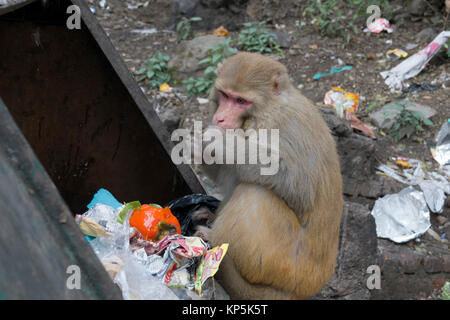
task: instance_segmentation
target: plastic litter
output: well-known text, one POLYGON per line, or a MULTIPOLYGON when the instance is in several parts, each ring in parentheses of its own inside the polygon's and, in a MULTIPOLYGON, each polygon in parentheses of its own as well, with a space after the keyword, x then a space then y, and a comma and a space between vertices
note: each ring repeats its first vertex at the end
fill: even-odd
POLYGON ((368 27, 363 30, 363 32, 379 33, 383 31, 387 31, 388 33, 392 33, 394 29, 390 28, 390 24, 388 20, 384 18, 377 18, 379 19, 375 19, 368 27))
POLYGON ((450 31, 443 31, 429 44, 424 48, 420 51, 405 60, 390 70, 386 71, 380 72, 380 74, 385 80, 386 85, 388 85, 391 91, 400 90, 402 89, 402 81, 413 77, 420 73, 428 62, 439 50, 441 46, 445 44, 450 36, 450 31))
POLYGON ((354 112, 358 109, 359 103, 359 96, 356 94, 348 92, 338 87, 331 87, 332 90, 328 91, 325 95, 324 99, 324 103, 330 105, 334 106, 339 117, 342 118, 344 117, 344 111, 347 110, 354 112))
POLYGON ((332 68, 329 72, 325 73, 316 73, 313 77, 314 80, 317 80, 321 78, 322 77, 334 74, 335 73, 341 72, 347 70, 351 70, 352 68, 352 66, 348 65, 344 66, 337 66, 332 68))
MULTIPOLYGON (((158 211, 171 210, 155 204, 141 206, 140 202, 136 201, 121 205, 108 190, 100 189, 95 195, 89 206, 89 210, 82 215, 77 215, 76 220, 80 225, 82 232, 90 237, 90 244, 111 278, 121 288, 123 299, 212 299, 217 295, 223 299, 229 299, 228 295, 212 278, 219 266, 229 244, 224 244, 213 249, 199 237, 191 237, 178 234, 165 235, 160 241, 146 241, 144 236, 135 228, 130 225, 130 218, 133 214, 149 207, 158 211), (117 208, 114 208, 101 202, 109 203, 117 208)), ((182 219, 184 230, 194 231, 195 227, 190 216, 198 209, 205 207, 214 212, 219 204, 218 200, 209 196, 197 194, 174 200, 170 204, 182 219)), ((178 226, 176 231, 180 232, 181 226, 178 226)), ((172 215, 173 220, 178 220, 172 215)))
POLYGON ((444 172, 443 175, 437 172, 425 172, 423 169, 423 165, 422 161, 415 159, 411 159, 400 157, 394 158, 398 166, 399 161, 403 163, 408 162, 409 166, 404 167, 402 171, 400 172, 386 165, 379 165, 378 170, 400 182, 412 186, 417 185, 422 189, 427 204, 430 210, 435 213, 442 213, 446 197, 445 194, 450 194, 450 185, 448 173, 444 172))
POLYGON ((402 58, 406 58, 408 55, 408 53, 401 49, 397 48, 395 49, 393 49, 386 52, 387 57, 396 60, 402 58))
POLYGON ((220 203, 220 201, 214 197, 208 195, 202 194, 191 194, 172 201, 167 204, 167 205, 180 223, 181 227, 181 233, 184 235, 189 236, 193 235, 196 231, 195 227, 203 221, 196 222, 192 221, 192 214, 198 210, 203 208, 207 208, 211 213, 215 213, 220 203))
POLYGON ((365 133, 373 139, 377 139, 370 126, 370 125, 364 123, 358 119, 355 113, 357 111, 359 104, 359 96, 356 94, 348 92, 340 88, 336 87, 331 87, 332 90, 329 91, 325 94, 324 101, 325 104, 334 106, 339 117, 344 118, 344 117, 349 121, 352 128, 359 130, 365 133))
POLYGON ((222 26, 221 26, 216 29, 212 31, 212 34, 215 36, 224 37, 228 36, 229 33, 227 29, 226 29, 222 26))
POLYGON ((94 206, 99 203, 110 206, 114 209, 116 209, 121 206, 122 206, 122 203, 121 203, 116 199, 114 197, 108 190, 101 188, 96 193, 93 197, 92 201, 87 205, 88 209, 90 209, 94 206))
POLYGON ((213 249, 209 250, 204 253, 203 258, 197 269, 195 281, 195 291, 200 295, 202 295, 202 287, 206 281, 208 279, 214 276, 217 271, 220 264, 228 249, 228 244, 223 244, 220 246, 214 247, 213 249))
POLYGON ((429 211, 423 193, 414 189, 413 187, 409 187, 396 194, 387 195, 377 200, 371 213, 375 220, 377 236, 383 238, 387 238, 397 243, 403 243, 418 237, 427 231, 431 225, 429 211))
POLYGON ((450 165, 450 118, 445 121, 441 127, 441 128, 436 137, 436 147, 431 149, 432 156, 441 166, 445 166, 450 165))
POLYGON ((426 90, 428 91, 432 91, 440 89, 442 86, 442 84, 438 84, 434 85, 424 82, 426 83, 420 84, 416 84, 414 83, 412 84, 408 87, 402 90, 402 93, 418 92, 426 90))

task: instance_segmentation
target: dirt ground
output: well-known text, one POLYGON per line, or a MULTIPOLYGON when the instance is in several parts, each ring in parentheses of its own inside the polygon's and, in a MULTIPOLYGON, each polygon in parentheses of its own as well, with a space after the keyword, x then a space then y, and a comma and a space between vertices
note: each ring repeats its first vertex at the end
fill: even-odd
MULTIPOLYGON (((399 93, 391 93, 378 72, 391 69, 401 61, 388 59, 385 54, 390 49, 401 48, 412 55, 428 44, 434 37, 418 36, 421 31, 431 27, 436 35, 443 30, 450 28, 450 24, 442 13, 434 13, 429 16, 408 18, 393 25, 394 32, 377 34, 360 32, 352 35, 350 42, 346 47, 342 48, 343 39, 322 36, 301 13, 301 7, 287 13, 287 8, 292 1, 283 1, 283 8, 271 7, 260 8, 254 6, 250 9, 265 15, 272 15, 268 27, 274 29, 277 24, 279 30, 291 35, 292 41, 288 48, 283 49, 284 57, 278 57, 280 62, 287 66, 293 82, 304 95, 320 106, 323 102, 324 95, 333 85, 360 95, 360 103, 357 115, 363 122, 370 122, 367 107, 375 102, 377 106, 372 110, 378 110, 390 101, 400 98, 399 93), (327 72, 340 63, 344 65, 351 65, 353 69, 322 78, 316 81, 312 79, 314 74, 327 72), (305 24, 300 28, 296 25, 299 21, 305 24)), ((148 6, 132 7, 138 3, 143 4, 147 1, 119 0, 108 0, 103 8, 98 1, 88 1, 110 39, 132 72, 136 72, 151 55, 158 51, 171 55, 177 46, 176 35, 174 28, 178 18, 173 13, 173 1, 148 1, 148 6), (147 31, 154 28, 158 31, 154 33, 147 31), (144 33, 135 30, 148 30, 144 33)), ((441 126, 450 116, 450 82, 446 82, 441 89, 433 91, 424 91, 404 94, 403 96, 414 102, 432 107, 438 113, 430 119, 435 123, 433 127, 426 127, 424 132, 396 143, 389 137, 384 137, 389 143, 386 152, 391 157, 400 156, 418 159, 437 167, 428 147, 436 145, 434 139, 441 126)), ((179 98, 168 104, 161 102, 159 93, 142 85, 142 89, 157 108, 176 108, 181 117, 180 126, 190 128, 194 120, 203 120, 208 114, 206 106, 195 103, 195 97, 189 98, 184 95, 182 85, 174 86, 179 98)), ((241 11, 229 17, 229 13, 218 10, 217 16, 211 17, 198 26, 197 33, 208 34, 215 28, 223 25, 230 31, 230 35, 233 39, 237 38, 242 21, 254 21, 248 15, 250 11, 243 6, 234 9, 241 11)), ((443 51, 429 62, 427 66, 418 76, 403 83, 438 83, 446 73, 450 72, 450 60, 443 51)), ((391 1, 394 8, 401 10, 402 1, 391 1)), ((446 207, 443 217, 450 219, 450 208, 446 207)), ((380 137, 380 130, 372 124, 375 134, 380 137)), ((432 225, 438 226, 435 215, 432 214, 432 225)), ((439 229, 440 233, 450 232, 448 224, 446 229, 439 229)))

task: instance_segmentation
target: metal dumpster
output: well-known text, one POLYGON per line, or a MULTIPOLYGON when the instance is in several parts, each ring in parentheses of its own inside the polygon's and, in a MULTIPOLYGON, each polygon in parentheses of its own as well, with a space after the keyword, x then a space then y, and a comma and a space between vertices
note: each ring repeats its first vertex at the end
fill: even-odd
POLYGON ((189 166, 175 166, 170 159, 171 142, 169 134, 84 1, 76 0, 49 1, 44 8, 41 1, 26 1, 17 9, 0 11, 0 97, 3 101, 0 105, 0 298, 121 298, 120 293, 110 279, 74 223, 72 215, 83 213, 94 193, 101 187, 108 189, 121 201, 139 201, 164 204, 178 197, 191 193, 204 193, 203 189, 189 166), (81 29, 69 30, 66 25, 67 7, 74 4, 80 7, 82 20, 81 29), (68 265, 80 266, 82 277, 81 289, 68 289, 66 285, 68 265))

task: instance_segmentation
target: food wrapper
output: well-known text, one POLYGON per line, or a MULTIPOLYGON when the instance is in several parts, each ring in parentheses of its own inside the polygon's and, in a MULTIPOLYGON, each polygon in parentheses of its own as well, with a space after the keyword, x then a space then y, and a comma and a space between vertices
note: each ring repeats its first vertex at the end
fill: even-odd
POLYGON ((425 233, 430 226, 430 216, 424 196, 422 192, 416 190, 412 187, 409 187, 396 194, 387 195, 377 200, 371 213, 375 220, 377 236, 383 238, 387 238, 397 243, 403 243, 413 239, 425 233))
POLYGON ((401 49, 397 48, 395 49, 394 49, 387 51, 386 55, 390 58, 393 59, 406 58, 408 55, 408 53, 401 49))
POLYGON ((75 219, 76 221, 79 225, 80 229, 84 235, 87 235, 92 237, 105 236, 113 236, 114 234, 106 231, 104 227, 91 218, 80 216, 82 215, 76 215, 75 219))
POLYGON ((385 80, 386 85, 388 85, 391 91, 400 90, 402 89, 402 81, 413 77, 420 73, 425 66, 428 62, 439 50, 441 46, 445 44, 450 36, 450 31, 443 31, 429 44, 424 48, 420 51, 405 60, 390 70, 386 71, 380 72, 380 74, 385 80))
POLYGON ((159 87, 159 91, 162 92, 171 92, 172 90, 172 88, 168 85, 170 84, 165 83, 163 85, 162 83, 159 87))
POLYGON ((450 117, 442 126, 436 138, 436 143, 437 143, 436 147, 430 148, 433 158, 442 166, 450 165, 450 117))
POLYGON ((444 172, 443 175, 437 172, 432 171, 430 172, 424 172, 423 168, 424 166, 423 162, 419 160, 400 157, 392 158, 399 166, 399 162, 409 164, 409 166, 403 166, 403 170, 400 172, 386 165, 381 165, 377 168, 386 175, 400 182, 411 186, 418 185, 421 189, 423 191, 426 203, 431 211, 435 213, 442 213, 446 197, 445 194, 450 194, 450 183, 448 177, 448 173, 444 172))
POLYGON ((195 283, 195 291, 198 295, 202 296, 202 287, 207 279, 213 277, 218 270, 220 264, 228 249, 229 244, 225 243, 212 249, 205 252, 202 260, 199 266, 197 267, 195 283))
POLYGON ((359 96, 356 94, 348 92, 340 88, 336 87, 331 87, 332 90, 328 91, 325 95, 324 99, 324 103, 335 107, 336 111, 340 118, 344 118, 344 111, 347 110, 353 112, 357 111, 359 104, 359 96))
POLYGON ((222 26, 221 26, 216 29, 212 31, 213 36, 224 37, 228 36, 229 33, 227 29, 226 29, 222 26))
POLYGON ((195 259, 201 258, 208 247, 206 243, 199 237, 187 237, 180 235, 165 236, 162 240, 156 242, 148 241, 136 238, 132 239, 131 247, 135 256, 146 268, 149 273, 158 278, 162 279, 162 282, 169 286, 186 286, 191 282, 191 278, 186 276, 184 270, 190 267, 195 263, 195 259))
POLYGON ((375 19, 368 27, 363 30, 363 32, 379 33, 385 30, 386 31, 389 33, 392 33, 394 29, 390 28, 390 23, 387 19, 383 18, 377 18, 379 19, 375 19))

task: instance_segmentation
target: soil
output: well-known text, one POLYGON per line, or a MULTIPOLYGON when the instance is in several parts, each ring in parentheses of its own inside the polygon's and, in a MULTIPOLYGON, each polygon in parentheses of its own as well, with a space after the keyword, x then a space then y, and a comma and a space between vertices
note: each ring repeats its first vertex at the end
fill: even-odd
MULTIPOLYGON (((288 34, 293 38, 289 48, 283 49, 284 57, 275 57, 287 66, 293 82, 304 95, 320 106, 326 93, 333 85, 360 95, 359 109, 356 114, 359 119, 366 123, 370 122, 367 108, 375 102, 376 106, 373 111, 378 110, 390 101, 400 98, 400 94, 391 92, 378 73, 396 66, 400 60, 390 60, 385 54, 389 49, 400 48, 412 55, 428 44, 434 37, 418 37, 419 32, 427 28, 433 28, 436 35, 450 25, 443 14, 438 12, 431 16, 411 17, 393 24, 394 32, 377 34, 360 32, 351 36, 350 43, 343 48, 343 39, 323 36, 318 31, 310 22, 301 15, 302 8, 292 5, 293 10, 289 11, 292 2, 299 1, 285 0, 282 5, 262 6, 266 1, 249 1, 250 5, 246 8, 245 1, 233 8, 234 14, 230 14, 230 9, 201 9, 207 11, 195 13, 209 16, 195 30, 197 34, 208 34, 222 24, 230 31, 230 37, 236 39, 242 22, 258 17, 269 21, 268 27, 288 34), (341 72, 312 81, 314 74, 327 72, 339 64, 353 66, 352 70, 341 72), (297 21, 302 21, 306 24, 301 27, 296 26, 297 21), (417 45, 412 49, 407 49, 411 43, 417 45), (216 13, 213 17, 218 19, 211 19, 211 13, 216 13)), ((171 55, 177 46, 177 40, 174 28, 180 17, 180 13, 173 8, 173 1, 147 1, 148 5, 133 9, 128 6, 138 3, 146 4, 145 0, 106 0, 106 8, 101 8, 96 1, 89 1, 91 7, 96 9, 96 16, 114 45, 132 72, 135 73, 152 54, 158 51, 171 55), (148 30, 157 29, 154 33, 141 33, 135 30, 148 30)), ((429 147, 435 145, 434 139, 441 126, 450 116, 450 84, 448 80, 440 89, 432 91, 422 91, 402 95, 414 102, 432 107, 438 112, 431 119, 435 126, 425 127, 425 131, 396 143, 372 124, 374 130, 389 157, 400 156, 422 160, 432 167, 438 167, 429 151, 429 147)), ((150 89, 142 82, 142 88, 159 114, 166 108, 174 108, 181 116, 180 127, 191 128, 194 120, 203 120, 208 114, 206 106, 198 103, 196 97, 187 98, 182 85, 172 85, 177 95, 177 99, 171 99, 155 90, 150 89)), ((439 83, 443 76, 450 71, 450 60, 443 50, 432 59, 421 73, 414 78, 407 80, 404 84, 419 83, 439 83)), ((431 214, 432 227, 440 236, 444 233, 450 234, 450 224, 437 221, 437 215, 431 214)), ((421 246, 429 242, 431 248, 435 240, 426 235, 421 238, 421 246)), ((403 12, 402 1, 391 1, 394 7, 403 12)), ((444 212, 441 216, 450 220, 450 208, 447 204, 444 212)), ((372 207, 374 199, 364 199, 359 201, 372 207)))

